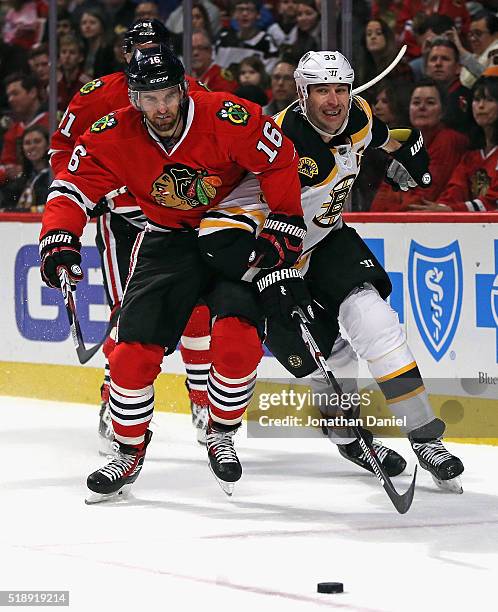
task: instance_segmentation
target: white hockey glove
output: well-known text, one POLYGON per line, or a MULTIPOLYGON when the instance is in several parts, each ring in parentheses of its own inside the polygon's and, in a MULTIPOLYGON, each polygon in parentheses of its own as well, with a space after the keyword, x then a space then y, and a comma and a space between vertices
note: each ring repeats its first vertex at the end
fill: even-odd
POLYGON ((417 187, 417 183, 411 176, 403 165, 396 160, 392 160, 387 170, 385 179, 395 191, 401 190, 404 191, 408 191, 409 189, 417 187))

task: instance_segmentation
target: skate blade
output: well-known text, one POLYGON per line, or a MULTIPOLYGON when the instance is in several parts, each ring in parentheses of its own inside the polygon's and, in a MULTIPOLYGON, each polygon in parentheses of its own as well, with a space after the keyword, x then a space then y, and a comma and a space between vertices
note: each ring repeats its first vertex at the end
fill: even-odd
POLYGON ((461 482, 461 480, 459 476, 449 480, 441 480, 437 478, 431 474, 433 480, 438 487, 439 488, 447 492, 458 494, 463 494, 463 488, 461 482))
POLYGON ((234 489, 235 483, 231 482, 228 482, 224 481, 217 477, 212 468, 210 462, 208 462, 209 467, 215 479, 221 488, 227 496, 231 497, 233 493, 234 489))
POLYGON ((96 504, 104 502, 115 502, 127 499, 129 496, 131 485, 125 485, 118 491, 113 493, 107 494, 101 494, 91 491, 89 493, 85 499, 85 505, 91 505, 96 504))

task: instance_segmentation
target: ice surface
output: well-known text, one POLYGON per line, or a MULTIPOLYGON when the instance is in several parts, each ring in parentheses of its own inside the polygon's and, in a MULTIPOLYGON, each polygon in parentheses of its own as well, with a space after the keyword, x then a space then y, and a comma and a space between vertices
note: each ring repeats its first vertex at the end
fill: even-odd
MULTIPOLYGON (((464 495, 451 495, 437 490, 429 474, 420 469, 413 507, 405 516, 398 515, 375 478, 341 458, 327 439, 254 440, 239 432, 235 440, 244 473, 231 499, 225 496, 209 471, 204 447, 198 445, 188 416, 155 412, 153 437, 142 473, 133 488, 133 497, 125 502, 85 506, 86 476, 104 463, 97 453, 97 409, 92 406, 0 397, 2 432, 1 507, 1 589, 57 589, 70 591, 70 611, 177 611, 278 612, 311 611, 327 608, 349 611, 438 612, 442 611, 495 610, 498 562, 498 451, 497 447, 447 444, 465 462, 464 495), (316 594, 316 584, 321 581, 343 581, 345 594, 316 594)), ((406 490, 416 460, 406 440, 391 440, 390 445, 404 454, 409 463, 407 474, 393 479, 398 490, 406 490)))

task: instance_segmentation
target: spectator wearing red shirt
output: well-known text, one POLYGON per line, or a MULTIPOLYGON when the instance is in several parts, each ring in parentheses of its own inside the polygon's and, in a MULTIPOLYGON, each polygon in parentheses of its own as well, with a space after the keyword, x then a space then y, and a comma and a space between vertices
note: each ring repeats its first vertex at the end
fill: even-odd
POLYGON ((191 71, 193 76, 213 91, 224 91, 233 93, 238 85, 232 74, 228 69, 224 69, 213 61, 213 47, 206 31, 199 30, 192 33, 192 66, 191 71))
POLYGON ((428 15, 435 14, 444 15, 451 18, 454 22, 457 30, 466 38, 470 28, 470 16, 464 0, 404 0, 403 4, 397 14, 396 33, 401 36, 401 40, 408 46, 407 53, 408 57, 413 58, 420 56, 422 51, 416 40, 412 30, 412 23, 415 16, 420 13, 428 15))
POLYGON ((411 125, 421 131, 431 160, 430 165, 430 170, 432 177, 432 183, 430 187, 425 189, 416 188, 407 192, 393 192, 389 184, 383 183, 377 193, 371 207, 372 212, 388 211, 395 212, 410 210, 409 206, 414 203, 419 203, 423 199, 436 200, 445 188, 454 169, 459 162, 468 145, 468 138, 463 134, 446 127, 442 121, 445 105, 445 93, 433 80, 427 79, 417 84, 411 96, 409 109, 411 125))
POLYGON ((412 205, 412 209, 430 212, 457 211, 462 212, 475 212, 498 211, 498 69, 497 76, 481 77, 474 86, 473 93, 472 111, 478 127, 472 135, 472 149, 464 154, 460 162, 454 170, 447 186, 435 202, 425 198, 420 204, 412 205))
POLYGON ((35 76, 31 75, 14 74, 6 79, 6 91, 9 104, 15 119, 4 135, 4 142, 0 160, 0 185, 18 176, 22 169, 21 165, 20 144, 24 130, 32 125, 39 124, 48 128, 48 113, 42 108, 39 96, 38 82, 35 76))

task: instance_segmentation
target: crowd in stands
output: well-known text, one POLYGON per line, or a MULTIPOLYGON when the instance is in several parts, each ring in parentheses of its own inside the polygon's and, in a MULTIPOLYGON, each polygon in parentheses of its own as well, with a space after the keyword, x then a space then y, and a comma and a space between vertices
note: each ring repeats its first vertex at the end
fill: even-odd
MULTIPOLYGON (((353 5, 353 65, 358 86, 375 77, 391 63, 404 43, 408 50, 399 64, 385 79, 362 94, 369 102, 375 115, 393 129, 415 127, 421 131, 431 158, 432 187, 396 193, 382 179, 388 159, 384 151, 367 149, 362 158, 362 169, 350 200, 353 211, 397 212, 498 211, 498 0, 465 1, 461 0, 354 0, 353 5)), ((226 91, 260 104, 268 115, 279 112, 297 98, 293 74, 299 58, 309 50, 321 50, 321 0, 200 0, 192 5, 191 74, 213 91, 226 91)), ((42 211, 50 180, 48 118, 49 83, 48 20, 48 0, 0 0, 0 211, 42 211)), ((72 97, 89 81, 126 68, 122 46, 124 33, 137 18, 160 18, 171 34, 171 44, 180 56, 183 48, 183 2, 176 0, 57 0, 58 63, 56 104, 61 116, 72 97)), ((335 0, 338 11, 336 41, 341 49, 341 0, 335 0)))

